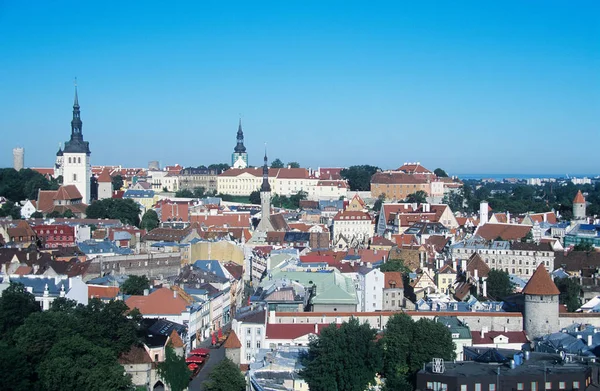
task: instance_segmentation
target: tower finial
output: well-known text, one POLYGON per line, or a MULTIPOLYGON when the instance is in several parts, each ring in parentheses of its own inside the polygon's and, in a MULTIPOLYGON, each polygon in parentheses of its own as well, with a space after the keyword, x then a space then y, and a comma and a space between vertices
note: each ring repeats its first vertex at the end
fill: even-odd
POLYGON ((74 80, 75 94, 74 103, 74 107, 79 107, 78 99, 77 82, 77 78, 76 76, 74 80))

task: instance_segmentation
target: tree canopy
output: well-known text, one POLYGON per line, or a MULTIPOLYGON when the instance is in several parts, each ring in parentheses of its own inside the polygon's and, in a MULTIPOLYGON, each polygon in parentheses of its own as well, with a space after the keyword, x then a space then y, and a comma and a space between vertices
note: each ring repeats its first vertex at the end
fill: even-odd
POLYGON ((249 199, 251 204, 260 205, 261 201, 260 191, 256 190, 250 194, 249 199))
POLYGON ((291 168, 300 168, 300 164, 298 162, 292 161, 293 162, 288 162, 288 166, 291 168))
POLYGON ((140 226, 143 229, 150 231, 158 227, 160 223, 158 215, 155 210, 151 209, 148 209, 144 214, 141 221, 140 226))
POLYGON ((208 167, 209 170, 217 170, 218 173, 220 173, 229 169, 230 167, 228 164, 224 163, 217 163, 215 164, 210 164, 208 167))
POLYGON ((434 171, 434 174, 439 177, 448 177, 448 175, 444 170, 440 168, 436 168, 434 171))
POLYGON ((11 218, 15 220, 21 218, 21 209, 18 205, 11 201, 6 201, 0 208, 0 217, 13 217, 11 218))
POLYGON ((112 189, 115 190, 119 190, 123 187, 124 183, 123 178, 121 175, 117 175, 111 178, 112 185, 112 189))
POLYGON ((139 226, 140 220, 139 216, 140 214, 140 207, 133 199, 123 199, 109 198, 104 200, 95 201, 87 207, 86 214, 88 218, 97 219, 118 219, 124 224, 139 226))
POLYGON ((180 198, 194 198, 194 193, 189 189, 182 189, 175 192, 175 197, 180 198))
POLYGON ((560 304, 565 304, 568 312, 574 312, 581 307, 581 301, 580 297, 582 288, 576 279, 572 278, 556 278, 554 281, 556 285, 560 292, 559 298, 560 304))
POLYGON ((303 191, 299 191, 299 192, 289 197, 276 194, 272 197, 271 201, 271 205, 287 209, 298 209, 301 200, 305 200, 307 197, 307 193, 303 191))
POLYGON ((203 391, 244 391, 246 388, 246 381, 244 376, 238 367, 228 358, 226 358, 214 367, 208 377, 208 380, 204 382, 203 391))
POLYGON ((417 192, 409 194, 406 198, 405 201, 409 203, 423 203, 427 202, 427 194, 426 192, 422 190, 418 190, 417 192))
POLYGON ((361 324, 356 317, 342 324, 339 328, 334 324, 328 326, 321 330, 319 337, 311 340, 307 354, 300 359, 304 367, 299 374, 307 383, 311 391, 327 391, 331 390, 346 391, 364 391, 370 383, 374 383, 375 375, 382 367, 382 352, 379 345, 375 342, 376 330, 372 328, 366 323, 361 324))
POLYGON ((49 180, 43 175, 36 171, 29 169, 24 169, 17 171, 11 168, 0 169, 0 195, 15 203, 26 199, 33 200, 37 200, 38 190, 54 190, 58 188, 58 182, 55 180, 49 180))
POLYGON ((579 242, 581 243, 577 243, 573 248, 573 251, 581 251, 588 252, 593 251, 595 250, 593 244, 588 242, 579 242))
POLYGON ((131 379, 125 375, 124 370, 117 360, 120 354, 130 349, 132 345, 138 342, 139 313, 130 313, 130 317, 125 316, 129 310, 126 304, 119 300, 106 303, 92 298, 87 306, 77 305, 72 301, 62 298, 55 299, 51 306, 50 310, 42 312, 33 295, 26 291, 22 285, 12 284, 0 296, 0 368, 3 374, 15 379, 14 385, 11 381, 11 389, 24 390, 76 390, 80 389, 93 390, 128 390, 132 388, 131 379))
POLYGON ((488 297, 498 300, 510 295, 514 292, 515 284, 511 281, 508 273, 503 270, 493 269, 488 273, 487 282, 487 293, 488 297))
POLYGON ((349 186, 351 191, 369 191, 371 178, 379 169, 379 168, 375 166, 365 165, 354 165, 356 166, 351 166, 345 169, 341 170, 341 176, 348 181, 349 186))
POLYGON ((150 289, 150 282, 148 278, 144 275, 140 276, 134 275, 129 275, 126 281, 121 285, 120 289, 124 294, 129 295, 142 295, 145 289, 150 289))
POLYGON ((380 271, 383 272, 394 272, 409 273, 411 270, 405 265, 404 260, 400 259, 388 259, 387 261, 383 263, 380 267, 380 271))
POLYGON ((185 358, 177 355, 173 348, 169 344, 166 349, 165 360, 157 365, 158 375, 168 384, 172 391, 184 391, 187 387, 189 383, 191 372, 186 365, 185 358))
POLYGON ((435 357, 451 360, 455 358, 455 346, 448 328, 442 324, 429 319, 423 318, 416 322, 406 314, 396 314, 388 320, 384 334, 379 343, 383 353, 383 368, 381 373, 385 379, 385 390, 412 390, 416 372, 421 369, 424 363, 429 362, 435 357))
POLYGON ((284 167, 284 163, 278 158, 277 158, 271 162, 271 168, 282 168, 284 167))

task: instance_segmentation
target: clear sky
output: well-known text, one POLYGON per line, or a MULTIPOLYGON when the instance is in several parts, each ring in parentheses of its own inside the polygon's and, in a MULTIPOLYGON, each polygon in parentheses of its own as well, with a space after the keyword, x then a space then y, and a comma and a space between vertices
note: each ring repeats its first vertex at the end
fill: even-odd
POLYGON ((444 167, 450 173, 599 173, 600 165, 597 153, 600 142, 600 1, 353 1, 114 1, 35 1, 5 0, 0 2, 0 166, 12 166, 12 147, 25 147, 25 166, 52 166, 59 143, 69 139, 74 77, 78 80, 84 138, 90 142, 93 165, 146 166, 150 159, 165 164, 196 165, 230 161, 241 112, 250 164, 261 165, 264 143, 268 142, 269 158, 300 162, 302 166, 340 166, 368 164, 397 169, 404 161, 419 161, 428 168, 444 167))

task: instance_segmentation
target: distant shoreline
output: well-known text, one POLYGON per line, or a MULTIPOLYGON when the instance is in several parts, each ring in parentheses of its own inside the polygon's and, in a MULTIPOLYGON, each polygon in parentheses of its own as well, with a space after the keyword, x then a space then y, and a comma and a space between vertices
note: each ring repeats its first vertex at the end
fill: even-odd
MULTIPOLYGON (((560 178, 567 179, 567 174, 453 174, 461 179, 469 180, 470 179, 475 180, 488 179, 503 180, 501 179, 513 178, 521 180, 525 180, 531 178, 538 178, 543 179, 554 178, 558 179, 560 178)), ((597 177, 599 174, 568 174, 569 178, 581 178, 586 177, 591 179, 597 177)))

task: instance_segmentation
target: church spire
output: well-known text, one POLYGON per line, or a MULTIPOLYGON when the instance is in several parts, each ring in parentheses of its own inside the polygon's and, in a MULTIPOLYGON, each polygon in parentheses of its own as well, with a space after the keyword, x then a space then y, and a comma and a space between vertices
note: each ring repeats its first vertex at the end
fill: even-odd
POLYGON ((266 143, 265 145, 265 152, 263 170, 263 180, 261 188, 261 192, 270 192, 271 188, 268 179, 269 170, 268 165, 268 160, 267 156, 266 143))
POLYGON ((78 95, 77 86, 77 78, 75 78, 74 87, 75 85, 75 92, 74 103, 73 107, 79 109, 78 95))
POLYGON ((246 148, 244 145, 244 136, 242 128, 241 118, 240 116, 237 134, 237 143, 235 148, 234 149, 234 153, 242 153, 246 152, 246 148))
POLYGON ((71 123, 71 135, 70 140, 66 142, 64 147, 63 152, 76 153, 83 153, 90 154, 89 146, 88 142, 84 141, 82 133, 82 123, 80 113, 80 109, 78 97, 77 82, 75 78, 75 91, 73 109, 73 117, 71 123))

